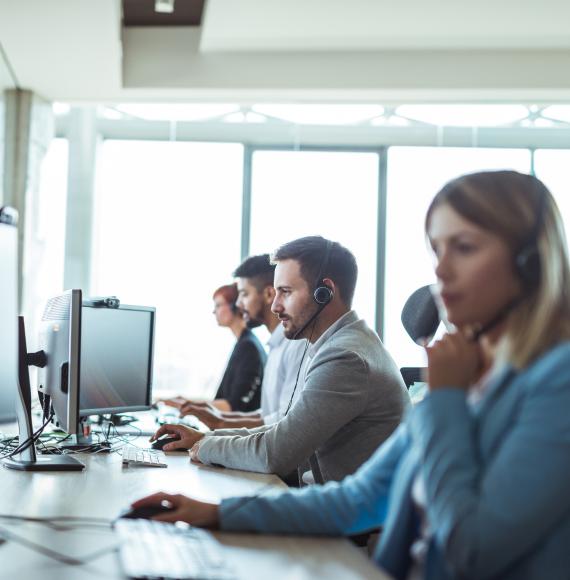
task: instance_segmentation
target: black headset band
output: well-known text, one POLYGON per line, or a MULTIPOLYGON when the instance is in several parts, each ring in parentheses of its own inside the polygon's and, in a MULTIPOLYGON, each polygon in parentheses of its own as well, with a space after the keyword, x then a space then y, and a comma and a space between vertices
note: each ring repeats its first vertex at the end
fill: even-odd
POLYGON ((547 195, 544 186, 539 182, 535 184, 535 190, 537 195, 536 216, 531 229, 520 246, 520 251, 530 246, 536 245, 538 243, 544 219, 544 215, 546 210, 546 201, 547 195))
POLYGON ((324 256, 314 285, 315 289, 321 285, 323 279, 326 274, 326 271, 329 265, 330 255, 332 251, 333 244, 332 240, 325 240, 326 244, 324 256))

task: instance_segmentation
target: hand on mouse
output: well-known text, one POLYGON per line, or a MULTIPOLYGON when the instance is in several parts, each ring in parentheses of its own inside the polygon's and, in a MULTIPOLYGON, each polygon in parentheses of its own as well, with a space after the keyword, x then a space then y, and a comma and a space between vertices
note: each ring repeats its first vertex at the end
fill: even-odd
POLYGON ((132 509, 137 509, 147 507, 164 505, 163 502, 167 502, 173 509, 167 512, 161 513, 152 517, 151 519, 166 522, 170 522, 183 521, 196 526, 213 528, 219 526, 219 510, 217 505, 194 500, 183 495, 178 494, 173 495, 162 492, 158 492, 135 501, 132 505, 132 509))
POLYGON ((196 430, 186 426, 169 424, 165 424, 159 428, 155 434, 150 439, 150 441, 154 441, 163 435, 179 436, 178 440, 165 445, 162 451, 168 451, 189 449, 198 441, 203 438, 203 434, 196 430))

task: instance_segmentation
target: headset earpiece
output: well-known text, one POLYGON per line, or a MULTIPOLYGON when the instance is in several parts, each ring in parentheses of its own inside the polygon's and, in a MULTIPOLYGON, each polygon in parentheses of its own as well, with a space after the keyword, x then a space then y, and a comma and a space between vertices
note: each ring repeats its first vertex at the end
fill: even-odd
POLYGON ((538 285, 540 277, 540 259, 537 244, 529 244, 520 250, 515 257, 515 267, 518 275, 525 285, 532 287, 538 285))
POLYGON ((317 287, 314 291, 313 296, 314 300, 318 305, 323 306, 329 303, 332 299, 334 295, 333 290, 328 286, 323 283, 317 287))
POLYGON ((528 288, 535 288, 539 284, 541 272, 541 268, 538 242, 543 223, 547 194, 542 187, 537 186, 538 204, 536 210, 536 218, 533 226, 528 236, 522 246, 516 254, 514 258, 514 263, 515 269, 519 277, 528 288))

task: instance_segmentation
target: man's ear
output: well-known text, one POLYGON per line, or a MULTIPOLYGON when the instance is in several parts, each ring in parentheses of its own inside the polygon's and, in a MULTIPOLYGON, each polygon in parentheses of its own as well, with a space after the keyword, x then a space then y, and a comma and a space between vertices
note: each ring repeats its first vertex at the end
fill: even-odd
MULTIPOLYGON (((331 289, 331 290, 333 294, 333 298, 338 295, 337 294, 338 289, 337 287, 333 280, 329 278, 325 278, 321 281, 325 284, 324 285, 331 289)), ((337 297, 340 298, 340 296, 337 297)))
POLYGON ((266 304, 272 304, 274 300, 276 293, 275 288, 272 286, 266 286, 263 290, 263 298, 266 304))

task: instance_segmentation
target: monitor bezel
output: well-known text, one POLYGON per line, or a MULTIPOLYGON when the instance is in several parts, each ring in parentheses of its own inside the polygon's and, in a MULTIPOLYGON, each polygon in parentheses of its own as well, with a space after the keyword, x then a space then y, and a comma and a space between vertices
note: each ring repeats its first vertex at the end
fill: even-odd
MULTIPOLYGON (((154 347, 156 324, 156 308, 154 307, 124 304, 121 303, 117 308, 111 308, 111 309, 149 312, 151 314, 150 331, 150 354, 148 364, 148 382, 146 396, 147 405, 138 405, 118 407, 107 407, 79 409, 79 414, 80 418, 84 418, 94 415, 100 416, 110 414, 128 413, 142 411, 149 411, 152 407, 153 375, 154 347)), ((107 309, 107 307, 98 305, 93 301, 87 299, 83 301, 82 308, 107 309)), ((78 404, 80 408, 81 394, 81 382, 79 377, 79 389, 78 404)))

